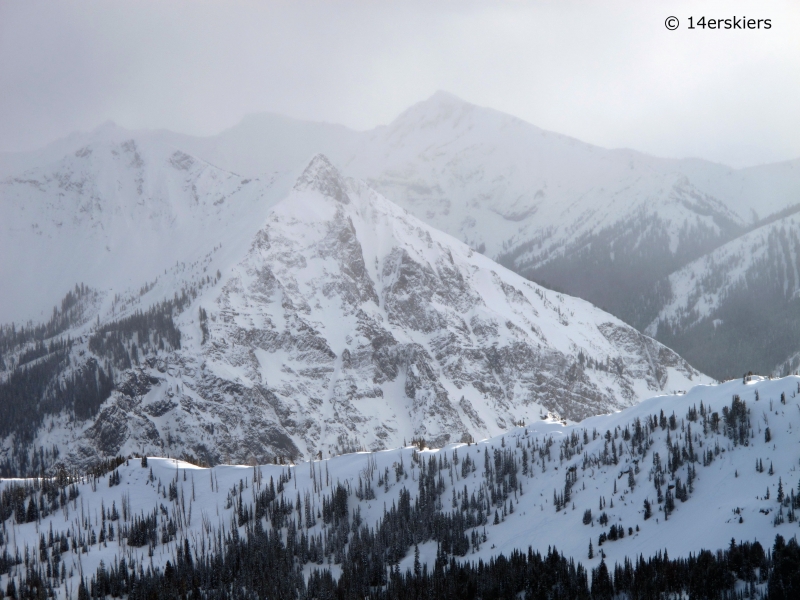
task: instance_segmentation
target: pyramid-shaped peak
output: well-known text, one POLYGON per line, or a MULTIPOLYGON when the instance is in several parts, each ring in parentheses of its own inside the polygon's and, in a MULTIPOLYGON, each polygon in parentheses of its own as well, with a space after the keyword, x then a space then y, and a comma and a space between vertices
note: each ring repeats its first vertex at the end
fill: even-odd
POLYGON ((346 189, 346 184, 342 176, 325 155, 317 154, 310 162, 295 184, 294 189, 298 191, 316 191, 345 204, 350 202, 346 189))
POLYGON ((434 127, 459 116, 474 112, 478 107, 446 91, 437 91, 427 99, 417 103, 404 111, 392 122, 391 126, 434 127))
POLYGON ((474 109, 476 106, 464 100, 449 92, 440 90, 436 92, 426 100, 424 100, 409 108, 405 113, 420 113, 430 115, 445 113, 449 115, 461 111, 474 109))
POLYGON ((114 121, 109 119, 105 121, 93 129, 92 131, 96 133, 112 132, 123 131, 128 131, 119 125, 114 121))

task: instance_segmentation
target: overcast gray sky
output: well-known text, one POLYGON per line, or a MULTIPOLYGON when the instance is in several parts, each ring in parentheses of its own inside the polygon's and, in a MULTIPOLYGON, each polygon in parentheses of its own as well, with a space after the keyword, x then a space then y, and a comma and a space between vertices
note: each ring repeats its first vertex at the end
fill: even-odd
POLYGON ((606 147, 628 147, 664 157, 697 156, 737 166, 800 158, 800 2, 777 0, 706 2, 631 0, 480 2, 431 0, 427 2, 179 1, 48 2, 0 0, 0 151, 30 150, 76 130, 88 130, 109 119, 129 128, 165 128, 193 134, 212 134, 236 123, 247 113, 267 111, 365 129, 388 122, 410 105, 443 88, 471 102, 508 112, 539 126, 606 147), (718 18, 741 16, 772 19, 770 31, 688 30, 688 16, 718 18), (682 21, 677 31, 667 31, 664 22, 672 14, 682 21))

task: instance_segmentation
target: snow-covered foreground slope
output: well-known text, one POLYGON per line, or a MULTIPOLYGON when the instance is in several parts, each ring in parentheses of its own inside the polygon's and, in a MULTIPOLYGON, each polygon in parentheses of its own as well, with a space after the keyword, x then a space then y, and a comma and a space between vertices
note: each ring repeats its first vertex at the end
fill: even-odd
POLYGON ((106 570, 125 561, 129 569, 163 568, 187 552, 197 560, 207 553, 221 552, 223 540, 244 539, 275 528, 307 576, 313 569, 330 569, 337 578, 358 530, 358 554, 371 561, 380 561, 379 574, 398 561, 401 572, 414 567, 413 543, 419 544, 420 560, 432 567, 438 549, 460 561, 475 561, 529 546, 544 553, 552 546, 590 568, 599 565, 602 554, 609 565, 666 551, 671 558, 728 547, 732 541, 758 541, 768 549, 777 534, 790 538, 796 535, 799 479, 795 448, 800 427, 800 377, 772 380, 732 381, 716 386, 697 386, 684 395, 659 396, 612 415, 595 417, 574 426, 542 421, 474 444, 454 444, 430 451, 410 447, 373 453, 358 453, 293 465, 225 466, 203 469, 178 461, 154 458, 143 468, 139 459, 131 459, 111 473, 79 481, 38 500, 55 481, 2 480, 2 550, 7 552, 0 585, 25 575, 24 565, 12 565, 27 554, 32 569, 57 574, 51 582, 59 597, 74 597, 82 573, 88 581, 103 561, 106 570), (645 502, 650 504, 652 514, 646 519, 645 502))
MULTIPOLYGON (((92 369, 91 361, 119 369, 117 390, 74 418, 69 401, 26 431, 35 447, 58 447, 67 465, 86 465, 96 457, 149 451, 201 457, 206 462, 336 454, 348 449, 395 447, 418 436, 435 445, 498 434, 515 424, 543 418, 549 410, 572 421, 630 406, 655 393, 711 382, 672 351, 584 301, 550 292, 503 268, 454 239, 424 224, 361 183, 345 179, 320 155, 311 162, 287 198, 274 207, 242 257, 227 271, 203 278, 204 262, 193 267, 202 277, 192 281, 192 300, 158 309, 147 325, 134 314, 175 286, 171 271, 148 290, 72 331, 71 368, 92 369)), ((23 429, 5 443, 5 460, 18 453, 23 429)), ((43 348, 41 353, 53 358, 60 350, 43 348)), ((28 362, 19 352, 6 361, 28 362)))
POLYGON ((752 370, 763 373, 775 371, 784 374, 796 371, 799 363, 791 357, 797 353, 800 329, 800 244, 797 214, 791 214, 754 230, 728 243, 670 275, 672 298, 646 330, 675 349, 699 368, 716 376, 735 375, 752 370), (725 359, 713 350, 717 347, 728 348, 725 359))

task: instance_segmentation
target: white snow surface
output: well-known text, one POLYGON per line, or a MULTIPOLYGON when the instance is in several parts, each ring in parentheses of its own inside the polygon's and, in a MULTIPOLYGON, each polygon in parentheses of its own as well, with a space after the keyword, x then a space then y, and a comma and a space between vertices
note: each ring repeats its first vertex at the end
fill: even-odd
POLYGON ((664 306, 645 331, 650 335, 656 335, 659 320, 688 329, 699 321, 714 315, 723 301, 736 290, 750 287, 758 272, 767 268, 777 268, 785 275, 779 283, 787 297, 800 297, 800 239, 798 235, 798 214, 792 214, 757 228, 729 242, 671 274, 669 280, 673 299, 664 306))
MULTIPOLYGON (((497 435, 521 421, 530 422, 551 413, 572 421, 630 406, 656 393, 712 382, 669 349, 585 301, 552 292, 522 278, 411 215, 359 181, 345 178, 321 155, 313 159, 286 198, 275 205, 245 243, 244 238, 215 247, 196 261, 176 264, 151 281, 119 294, 100 296, 79 326, 65 334, 76 340, 70 355, 74 369, 93 357, 87 342, 95 328, 150 306, 182 289, 194 290, 197 296, 175 319, 181 333, 181 350, 159 351, 119 377, 121 385, 90 420, 75 423, 66 414, 47 417, 36 435, 33 447, 57 445, 66 464, 86 466, 97 457, 148 451, 198 456, 213 464, 221 461, 336 454, 349 449, 395 447, 417 436, 433 444, 497 435), (202 308, 208 318, 205 342, 198 316, 202 308)), ((11 435, 0 445, 0 454, 12 452, 11 435)), ((16 356, 5 356, 7 368, 12 368, 16 356)))
MULTIPOLYGON (((364 524, 374 526, 386 508, 397 502, 401 488, 408 488, 413 501, 418 492, 419 459, 448 460, 442 471, 445 486, 440 511, 451 512, 454 493, 459 507, 465 486, 469 496, 488 493, 484 477, 485 452, 493 465, 495 450, 513 452, 522 489, 491 509, 489 522, 476 528, 479 534, 486 532, 487 540, 458 560, 475 561, 529 546, 544 553, 551 546, 589 567, 598 566, 602 549, 608 564, 667 551, 671 559, 704 549, 726 548, 731 541, 757 541, 768 548, 777 534, 792 538, 799 527, 777 499, 779 484, 788 497, 800 484, 795 450, 800 430, 800 377, 769 380, 755 376, 746 383, 736 380, 713 386, 696 386, 684 394, 658 396, 619 412, 568 425, 550 421, 537 422, 470 445, 453 444, 419 453, 412 446, 373 453, 358 453, 288 466, 218 466, 207 470, 173 459, 149 457, 150 469, 141 467, 137 458, 119 468, 120 486, 108 487, 107 477, 79 484, 80 496, 40 522, 16 523, 13 516, 4 523, 5 549, 12 553, 38 552, 40 533, 56 532, 86 533, 84 522, 97 533, 108 524, 101 521, 101 505, 109 512, 113 504, 121 514, 123 502, 129 502, 131 515, 147 514, 163 505, 165 511, 157 510, 160 524, 169 516, 180 523, 173 541, 157 544, 150 558, 147 546, 135 549, 119 538, 89 546, 87 553, 68 551, 62 555, 69 577, 57 590, 58 598, 74 597, 81 572, 92 575, 102 560, 107 567, 124 556, 130 564, 162 568, 182 547, 187 538, 192 552, 211 548, 218 531, 235 527, 237 491, 241 481, 244 506, 251 505, 257 490, 291 471, 282 497, 290 502, 309 493, 317 508, 338 483, 349 486, 348 509, 359 508, 364 524), (685 503, 676 499, 674 511, 666 521, 653 483, 659 467, 664 476, 663 493, 680 478, 686 484, 689 458, 672 473, 668 468, 668 437, 675 446, 686 447, 690 435, 697 458, 693 489, 685 503), (751 429, 743 445, 711 429, 712 413, 722 414, 735 395, 745 402, 751 429), (563 493, 566 473, 572 469, 576 475, 569 504, 558 512, 553 505, 554 492, 563 493), (598 545, 598 536, 609 529, 598 522, 603 513, 610 524, 624 526, 625 538, 598 545), (625 432, 634 433, 637 420, 645 429, 649 447, 642 453, 634 449, 625 432), (376 498, 359 501, 354 494, 360 477, 371 480, 376 498), (619 449, 617 464, 602 461, 607 434, 619 449), (675 428, 647 425, 662 414, 675 417, 675 428), (178 500, 169 502, 165 489, 172 481, 178 485, 178 500), (645 498, 651 502, 654 514, 647 521, 642 517, 645 498), (527 475, 521 471, 523 447, 531 456, 527 475), (462 474, 463 461, 469 456, 477 468, 462 474), (499 524, 492 524, 495 509, 500 514, 513 503, 499 524), (394 469, 402 459, 406 474, 396 478, 394 469), (638 467, 632 489, 626 471, 638 467), (385 486, 377 486, 377 477, 389 471, 385 486), (592 524, 582 524, 585 510, 592 512, 592 524), (594 547, 595 558, 586 558, 590 539, 594 547), (696 421, 689 421, 689 408, 697 409, 696 421), (703 456, 710 451, 713 458, 705 467, 703 456), (770 427, 771 441, 765 442, 765 428, 770 427), (755 470, 759 460, 765 471, 755 470), (700 404, 708 419, 705 426, 700 404), (573 455, 564 459, 567 447, 573 455), (779 513, 784 522, 775 524, 779 513), (606 507, 598 509, 602 497, 606 507)), ((421 560, 433 563, 436 551, 435 540, 420 545, 421 560)), ((322 533, 326 527, 320 518, 306 533, 322 533)), ((412 567, 412 550, 400 564, 402 570, 412 567)), ((10 575, 3 575, 0 582, 4 590, 10 575)), ((3 480, 0 489, 17 482, 3 480)), ((14 578, 21 572, 18 566, 11 574, 14 578)), ((118 531, 124 520, 113 523, 118 531)))
POLYGON ((511 116, 465 102, 441 91, 399 115, 391 124, 360 133, 332 124, 305 122, 269 114, 249 116, 234 128, 204 139, 165 131, 127 131, 110 122, 87 134, 74 134, 37 152, 3 156, 0 164, 0 251, 14 260, 4 260, 0 275, 15 285, 4 286, 0 298, 0 322, 40 319, 65 290, 78 282, 115 290, 152 279, 176 261, 192 262, 222 242, 248 239, 273 203, 282 198, 313 155, 324 152, 343 172, 358 178, 426 222, 494 258, 507 254, 518 269, 535 269, 566 253, 580 252, 591 237, 602 233, 644 246, 655 236, 667 236, 672 253, 695 236, 712 239, 796 204, 800 187, 800 163, 796 161, 737 170, 700 160, 666 160, 627 150, 607 150, 540 128, 511 116))
MULTIPOLYGON (((247 243, 266 215, 271 205, 286 193, 287 186, 280 183, 280 175, 267 173, 256 179, 248 179, 220 169, 167 144, 108 124, 87 136, 76 136, 30 158, 24 170, 0 179, 0 277, 11 284, 0 287, 0 322, 46 320, 53 305, 74 285, 81 282, 104 292, 124 293, 126 289, 149 282, 180 262, 194 262, 221 244, 234 250, 241 242, 247 243)), ((217 254, 214 268, 226 265, 217 254)))

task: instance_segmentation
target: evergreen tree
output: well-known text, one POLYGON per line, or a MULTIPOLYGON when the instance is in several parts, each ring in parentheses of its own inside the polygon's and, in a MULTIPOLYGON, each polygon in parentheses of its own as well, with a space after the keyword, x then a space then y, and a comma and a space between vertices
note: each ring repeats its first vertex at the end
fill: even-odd
POLYGON ((606 565, 604 559, 602 559, 600 565, 592 571, 592 578, 591 591, 592 599, 603 600, 609 600, 613 597, 614 591, 613 585, 606 565))
POLYGON ((83 576, 79 584, 78 593, 78 600, 91 600, 85 584, 83 576))

